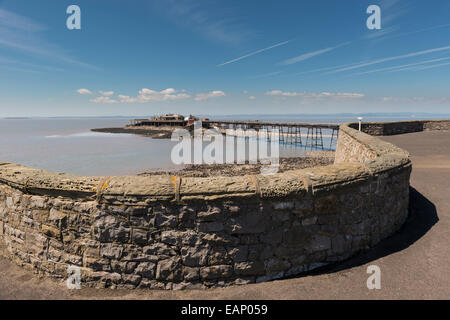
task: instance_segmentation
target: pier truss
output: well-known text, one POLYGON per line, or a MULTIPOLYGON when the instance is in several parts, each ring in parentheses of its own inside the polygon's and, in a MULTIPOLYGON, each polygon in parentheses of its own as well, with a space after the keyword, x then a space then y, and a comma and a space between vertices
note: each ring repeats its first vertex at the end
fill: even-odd
MULTIPOLYGON (((278 130, 280 144, 289 145, 293 147, 302 147, 311 150, 335 150, 339 128, 338 124, 313 123, 277 122, 247 121, 225 120, 203 120, 201 125, 205 128, 219 128, 224 134, 226 129, 231 129, 236 130, 241 129, 245 131, 252 129, 256 131, 265 130, 269 131, 278 130)), ((193 123, 183 120, 160 120, 136 119, 130 121, 130 125, 134 126, 181 127, 185 127, 193 130, 193 123)), ((270 134, 267 138, 270 139, 270 134)))
POLYGON ((278 130, 280 144, 290 145, 294 147, 301 147, 312 150, 334 150, 336 145, 339 127, 339 124, 307 123, 271 122, 252 121, 214 120, 203 121, 203 127, 215 127, 223 130, 230 129, 241 129, 245 131, 252 129, 256 131, 263 130, 271 131, 278 130))

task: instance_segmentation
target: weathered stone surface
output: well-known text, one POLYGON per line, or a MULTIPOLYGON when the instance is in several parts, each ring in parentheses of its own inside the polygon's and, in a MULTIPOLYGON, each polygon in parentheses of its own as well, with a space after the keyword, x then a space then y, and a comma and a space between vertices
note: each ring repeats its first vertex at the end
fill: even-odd
POLYGON ((259 275, 264 274, 265 270, 265 266, 262 262, 254 261, 246 261, 248 262, 243 262, 235 263, 234 266, 234 270, 237 275, 244 275, 242 276, 251 275, 259 275))
POLYGON ((177 282, 182 280, 181 259, 179 258, 174 257, 172 258, 160 261, 157 266, 156 277, 157 280, 173 281, 177 282))
POLYGON ((158 243, 156 242, 151 245, 143 247, 143 253, 147 255, 166 256, 172 256, 176 255, 176 251, 174 249, 167 245, 163 243, 158 243))
POLYGON ((203 266, 207 264, 208 254, 208 249, 203 249, 188 247, 183 247, 181 251, 182 260, 184 265, 189 266, 195 267, 196 266, 203 266))
POLYGON ((199 279, 200 277, 200 272, 199 274, 200 268, 195 268, 183 266, 183 278, 187 281, 194 281, 199 279))
POLYGON ((235 247, 229 247, 227 248, 228 252, 229 255, 234 262, 243 262, 247 260, 248 254, 248 246, 239 246, 235 247))
POLYGON ((249 213, 230 219, 230 228, 232 234, 250 234, 261 233, 265 231, 266 227, 266 216, 258 212, 249 212, 249 213))
POLYGON ((132 243, 143 245, 147 244, 149 235, 148 231, 142 229, 136 228, 132 228, 132 243))
POLYGON ((281 271, 284 271, 290 268, 290 263, 283 259, 274 258, 267 260, 265 263, 265 268, 268 274, 272 274, 277 273, 281 271))
POLYGON ((102 244, 100 248, 100 255, 107 258, 112 259, 120 259, 122 255, 123 249, 123 247, 119 245, 113 244, 108 244, 110 243, 106 244, 102 244))
POLYGON ((58 240, 61 236, 61 233, 59 229, 51 226, 46 225, 42 225, 42 233, 47 236, 49 237, 58 238, 58 240))
MULTIPOLYGON (((66 276, 66 264, 81 266, 83 285, 116 288, 188 289, 266 281, 297 274, 322 266, 326 263, 340 261, 375 244, 399 229, 407 216, 410 167, 409 155, 401 149, 343 125, 340 132, 335 165, 297 170, 273 175, 252 177, 247 176, 173 179, 164 176, 95 178, 58 174, 11 164, 0 164, 0 242, 6 249, 4 254, 41 274, 62 278, 66 276), (174 182, 182 184, 174 187, 174 182)), ((374 129, 387 127, 383 125, 366 127, 374 129)), ((429 126, 442 127, 443 123, 434 123, 429 126)))
POLYGON ((232 267, 228 265, 216 265, 218 266, 202 267, 200 270, 200 277, 205 280, 212 280, 222 278, 227 278, 231 276, 233 271, 232 267))
POLYGON ((199 224, 198 228, 199 232, 203 232, 207 233, 212 232, 218 232, 224 230, 224 226, 222 222, 217 221, 215 222, 205 222, 199 223, 199 224))
POLYGON ((212 207, 214 208, 211 208, 207 211, 199 212, 197 215, 197 219, 200 221, 204 221, 211 222, 216 221, 224 219, 223 218, 222 210, 221 209, 217 207, 212 207))

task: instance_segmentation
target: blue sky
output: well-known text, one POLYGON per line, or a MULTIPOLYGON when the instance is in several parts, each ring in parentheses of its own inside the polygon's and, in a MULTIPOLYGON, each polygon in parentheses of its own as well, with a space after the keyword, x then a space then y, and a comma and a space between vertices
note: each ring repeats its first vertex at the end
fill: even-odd
POLYGON ((450 113, 450 2, 446 0, 425 1, 419 0, 271 1, 159 0, 95 0, 39 0, 0 0, 0 116, 59 116, 144 115, 166 112, 209 114, 383 112, 423 112, 450 113), (73 3, 81 8, 81 30, 68 30, 66 26, 66 8, 73 3), (367 7, 373 4, 381 6, 382 30, 367 30, 367 7))

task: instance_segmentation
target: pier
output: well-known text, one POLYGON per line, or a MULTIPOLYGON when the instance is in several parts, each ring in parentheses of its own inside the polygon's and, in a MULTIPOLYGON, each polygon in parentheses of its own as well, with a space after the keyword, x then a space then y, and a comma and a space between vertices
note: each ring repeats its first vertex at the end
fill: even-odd
MULTIPOLYGON (((224 131, 228 129, 235 130, 256 130, 254 131, 266 130, 269 132, 275 130, 279 131, 279 138, 280 144, 290 145, 312 150, 317 149, 325 150, 332 149, 336 144, 339 128, 339 124, 319 123, 274 122, 241 120, 219 120, 201 119, 203 128, 215 128, 224 131), (326 141, 325 137, 329 137, 331 141, 326 141)), ((180 119, 160 118, 153 118, 151 119, 137 119, 129 121, 131 126, 178 127, 183 127, 190 128, 193 124, 193 118, 180 119)), ((194 119, 197 121, 200 119, 194 119)))

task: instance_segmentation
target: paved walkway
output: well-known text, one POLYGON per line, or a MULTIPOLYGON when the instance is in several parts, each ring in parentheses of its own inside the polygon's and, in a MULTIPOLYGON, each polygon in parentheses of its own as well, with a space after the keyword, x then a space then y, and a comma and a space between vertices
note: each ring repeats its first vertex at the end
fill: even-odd
POLYGON ((411 203, 412 215, 399 233, 384 241, 365 255, 351 260, 336 268, 324 270, 319 274, 258 284, 203 291, 134 291, 85 289, 74 291, 68 291, 63 283, 47 279, 37 279, 33 274, 22 269, 0 257, 0 299, 153 299, 383 299, 450 299, 450 132, 423 132, 382 138, 411 152, 413 162, 411 203), (368 276, 366 272, 368 265, 378 265, 381 270, 381 290, 368 290, 366 286, 368 276))

